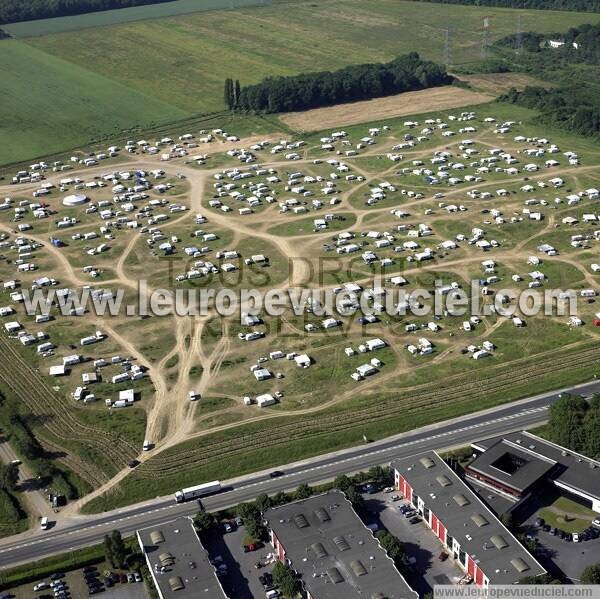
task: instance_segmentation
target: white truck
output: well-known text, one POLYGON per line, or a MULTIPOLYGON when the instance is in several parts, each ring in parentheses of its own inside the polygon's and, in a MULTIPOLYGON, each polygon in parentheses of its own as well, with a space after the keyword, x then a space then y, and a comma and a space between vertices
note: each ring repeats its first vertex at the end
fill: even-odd
POLYGON ((183 489, 174 493, 176 503, 181 503, 195 499, 221 491, 221 485, 219 481, 210 482, 183 489))

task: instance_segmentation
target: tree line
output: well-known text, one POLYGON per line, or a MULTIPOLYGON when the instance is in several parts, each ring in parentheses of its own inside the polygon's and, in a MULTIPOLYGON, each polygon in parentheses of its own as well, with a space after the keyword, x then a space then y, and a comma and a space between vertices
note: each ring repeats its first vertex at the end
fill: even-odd
POLYGON ((225 102, 229 107, 239 110, 270 113, 295 111, 380 97, 452 83, 453 79, 442 66, 423 59, 416 53, 410 53, 386 63, 365 64, 349 66, 332 72, 328 71, 309 73, 293 76, 270 77, 255 85, 240 87, 239 82, 226 79, 224 92, 225 102))
POLYGON ((0 24, 4 24, 48 18, 81 14, 93 12, 166 2, 171 0, 26 0, 0 0, 0 24))
POLYGON ((600 459, 600 436, 598 432, 600 428, 600 394, 595 394, 589 402, 581 397, 568 394, 563 394, 550 408, 547 436, 551 441, 594 459, 600 459))
POLYGON ((415 1, 465 5, 529 9, 561 10, 568 11, 600 12, 600 2, 597 0, 474 0, 415 0, 415 1))
POLYGON ((555 126, 588 136, 597 136, 600 132, 600 105, 596 102, 591 101, 577 95, 577 90, 571 88, 553 89, 547 89, 540 87, 527 87, 521 91, 512 88, 505 94, 499 97, 499 100, 538 110, 541 112, 539 121, 545 124, 555 126))

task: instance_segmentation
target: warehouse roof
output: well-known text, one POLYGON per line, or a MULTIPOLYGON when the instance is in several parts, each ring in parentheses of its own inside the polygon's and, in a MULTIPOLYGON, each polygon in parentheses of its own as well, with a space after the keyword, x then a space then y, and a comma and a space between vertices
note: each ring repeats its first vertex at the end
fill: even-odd
POLYGON ((269 526, 283 547, 292 567, 299 573, 311 595, 320 599, 350 599, 354 597, 368 599, 416 599, 417 595, 408 585, 373 535, 354 511, 351 504, 340 491, 331 491, 310 498, 267 510, 265 514, 269 526))
POLYGON ((423 499, 424 503, 446 527, 449 534, 457 540, 462 550, 469 554, 482 570, 492 584, 513 584, 524 576, 535 576, 545 573, 544 569, 528 552, 469 487, 463 481, 439 456, 436 452, 431 451, 422 454, 395 460, 390 464, 404 476, 416 494, 423 499))
POLYGON ((483 453, 470 464, 469 468, 514 487, 533 483, 543 476, 547 476, 553 480, 574 490, 600 500, 600 462, 586 457, 527 432, 512 433, 478 442, 472 445, 483 453), (511 452, 521 456, 526 461, 513 476, 495 469, 492 465, 507 452, 511 452))
POLYGON ((148 527, 137 531, 138 542, 145 556, 150 571, 161 598, 168 599, 172 597, 184 598, 227 599, 218 579, 213 565, 209 562, 208 554, 202 545, 195 531, 192 520, 184 517, 159 526, 148 527), (165 566, 165 573, 160 573, 160 566, 165 566))

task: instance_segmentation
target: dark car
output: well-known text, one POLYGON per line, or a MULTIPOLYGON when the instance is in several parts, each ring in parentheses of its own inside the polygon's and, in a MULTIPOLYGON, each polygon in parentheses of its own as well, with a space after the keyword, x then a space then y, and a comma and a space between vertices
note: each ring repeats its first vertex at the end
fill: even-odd
POLYGON ((442 551, 439 555, 438 557, 439 561, 445 561, 448 557, 448 553, 447 553, 444 551, 442 551))
POLYGON ((421 521, 421 519, 420 517, 415 515, 411 519, 410 517, 409 523, 411 524, 415 524, 421 521))
POLYGON ((132 460, 128 463, 129 468, 133 469, 133 468, 137 467, 140 463, 140 461, 136 459, 132 460))
POLYGON ((50 576, 50 580, 58 580, 64 577, 64 574, 62 573, 55 573, 50 576))
POLYGON ((279 470, 274 470, 276 471, 273 471, 268 475, 272 478, 276 478, 280 477, 284 475, 284 472, 279 470))
POLYGON ((105 586, 110 588, 110 587, 114 586, 114 583, 111 577, 108 576, 104 578, 104 584, 105 586))
POLYGON ((83 572, 85 573, 92 572, 97 572, 97 567, 95 566, 87 566, 83 568, 83 572))

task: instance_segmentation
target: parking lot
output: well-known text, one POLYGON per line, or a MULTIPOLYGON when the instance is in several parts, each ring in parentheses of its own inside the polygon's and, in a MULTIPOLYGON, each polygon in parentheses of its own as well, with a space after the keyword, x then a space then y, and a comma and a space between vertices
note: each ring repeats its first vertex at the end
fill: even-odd
POLYGON ((440 561, 439 557, 443 549, 442 545, 428 527, 421 522, 413 524, 409 524, 409 519, 403 516, 398 509, 405 502, 391 500, 395 493, 378 493, 364 495, 366 508, 369 513, 368 524, 375 523, 386 529, 395 536, 403 543, 407 556, 411 562, 411 571, 405 577, 407 581, 421 596, 425 593, 431 592, 435 584, 450 584, 465 575, 451 559, 440 561))
POLYGON ((539 544, 539 549, 536 556, 540 562, 548 571, 553 572, 555 567, 559 569, 561 573, 572 581, 577 582, 584 568, 597 563, 600 555, 600 537, 573 542, 568 535, 566 540, 559 535, 554 535, 540 527, 536 525, 537 513, 533 513, 523 522, 522 527, 526 533, 536 539, 539 544))
MULTIPOLYGON (((99 595, 107 599, 148 599, 144 582, 132 583, 126 582, 117 583, 109 589, 103 584, 99 586, 99 595)), ((80 569, 65 573, 60 579, 63 583, 64 599, 82 599, 90 596, 89 589, 84 579, 83 571, 80 569)), ((33 597, 37 599, 47 598, 54 599, 55 595, 51 588, 43 588, 36 592, 33 591, 34 587, 41 582, 50 583, 52 579, 48 576, 38 581, 22 585, 6 592, 3 596, 7 595, 17 599, 29 599, 33 597)), ((96 570, 98 580, 104 580, 105 564, 101 564, 96 570)))
POLYGON ((240 526, 231 532, 222 534, 218 533, 206 538, 203 543, 208 551, 210 559, 214 560, 219 555, 222 559, 222 563, 227 566, 227 573, 221 576, 220 579, 225 590, 230 596, 242 599, 253 599, 257 597, 264 597, 265 592, 258 578, 261 574, 271 571, 272 565, 256 567, 258 563, 264 564, 273 550, 268 543, 258 550, 251 552, 244 552, 243 545, 246 533, 244 527, 240 526))

